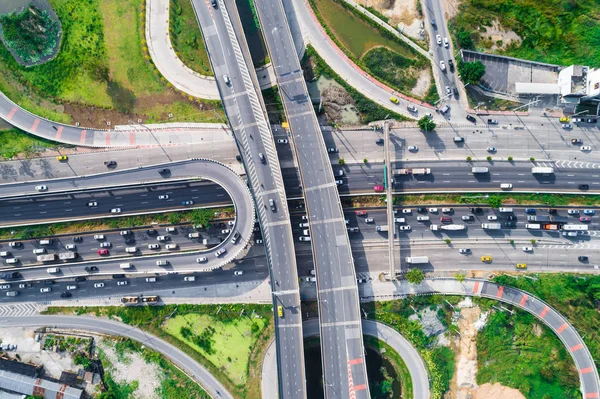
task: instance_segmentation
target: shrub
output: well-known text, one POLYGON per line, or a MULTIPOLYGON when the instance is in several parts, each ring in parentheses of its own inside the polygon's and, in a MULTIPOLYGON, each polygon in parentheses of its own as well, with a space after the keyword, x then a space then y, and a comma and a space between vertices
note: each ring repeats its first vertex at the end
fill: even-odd
POLYGON ((433 130, 436 128, 436 124, 432 119, 427 116, 424 116, 418 120, 418 124, 419 128, 425 132, 428 132, 433 130))
POLYGON ((458 60, 457 66, 459 74, 462 80, 466 84, 478 84, 481 79, 484 75, 486 70, 485 65, 481 61, 471 62, 465 62, 461 60, 458 60))
POLYGON ((412 268, 406 274, 406 278, 408 282, 415 285, 419 284, 423 281, 425 277, 423 271, 417 268, 412 268))
POLYGON ((513 157, 511 156, 509 156, 508 159, 509 162, 512 162, 513 161, 513 157))
POLYGON ((338 161, 338 164, 341 165, 345 165, 345 160, 342 158, 341 157, 338 161))

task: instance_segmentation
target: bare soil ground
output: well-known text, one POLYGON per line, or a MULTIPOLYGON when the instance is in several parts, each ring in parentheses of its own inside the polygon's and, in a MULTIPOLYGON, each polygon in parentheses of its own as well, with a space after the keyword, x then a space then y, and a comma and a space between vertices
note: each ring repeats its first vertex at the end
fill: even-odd
POLYGON ((418 39, 422 39, 421 30, 421 23, 422 21, 417 11, 417 0, 356 0, 360 5, 372 7, 381 13, 389 19, 389 24, 394 27, 398 26, 405 35, 418 39))
POLYGON ((431 74, 429 69, 422 69, 419 73, 415 87, 412 88, 411 93, 416 96, 421 98, 425 97, 429 89, 431 82, 431 74))
POLYGON ((460 0, 442 0, 442 4, 445 14, 445 19, 447 20, 451 19, 457 15, 458 13, 458 7, 460 3, 460 0))
POLYGON ((514 43, 518 46, 522 41, 521 37, 517 35, 514 31, 504 29, 500 24, 498 20, 494 20, 492 27, 485 26, 486 32, 484 33, 480 33, 481 37, 490 45, 490 51, 497 51, 502 50, 510 45, 514 43))
POLYGON ((317 84, 328 119, 336 123, 346 125, 356 125, 360 124, 360 117, 356 109, 352 98, 343 87, 333 80, 320 77, 317 84))

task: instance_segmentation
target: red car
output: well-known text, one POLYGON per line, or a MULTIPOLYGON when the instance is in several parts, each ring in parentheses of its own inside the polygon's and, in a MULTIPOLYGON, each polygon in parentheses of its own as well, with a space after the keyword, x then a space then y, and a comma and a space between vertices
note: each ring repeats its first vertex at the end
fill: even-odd
POLYGON ((440 221, 443 223, 451 223, 452 221, 451 217, 446 216, 442 216, 441 218, 440 216, 440 221))
POLYGON ((367 211, 361 210, 355 212, 356 216, 367 216, 367 211))
POLYGON ((376 192, 383 192, 385 190, 384 187, 385 186, 376 185, 378 186, 374 186, 373 189, 376 192))
POLYGON ((107 249, 101 249, 97 251, 98 255, 107 255, 109 254, 109 250, 107 249))
POLYGON ((583 216, 579 218, 580 222, 590 222, 591 220, 591 218, 586 216, 583 216))

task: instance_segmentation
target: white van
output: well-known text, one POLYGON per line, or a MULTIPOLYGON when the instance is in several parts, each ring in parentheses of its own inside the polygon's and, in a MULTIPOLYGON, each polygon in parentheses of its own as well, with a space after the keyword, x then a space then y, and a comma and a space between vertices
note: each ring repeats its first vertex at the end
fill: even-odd
POLYGON ((52 243, 52 239, 43 239, 39 241, 39 244, 42 245, 50 245, 52 243))
POLYGON ((15 264, 19 262, 18 258, 9 258, 4 261, 8 264, 15 264))
POLYGON ((512 184, 510 183, 502 183, 500 186, 501 189, 510 189, 512 188, 512 184))
POLYGON ((167 266, 169 263, 169 261, 165 260, 157 260, 156 263, 157 266, 167 266))
POLYGON ((47 268, 47 273, 52 274, 56 274, 60 272, 60 268, 56 267, 51 267, 53 268, 47 268))
POLYGON ((421 221, 422 222, 426 221, 430 221, 430 217, 428 216, 417 216, 417 221, 421 221))
POLYGON ((153 283, 157 281, 156 277, 147 277, 145 280, 146 282, 153 283))
POLYGON ((121 269, 128 269, 132 267, 133 266, 132 263, 121 263, 120 266, 121 269))
POLYGON ((126 247, 126 249, 125 249, 127 253, 136 253, 138 249, 136 248, 138 247, 126 247))
POLYGON ((513 213, 513 208, 500 207, 499 210, 499 212, 504 213, 513 213))
POLYGON ((94 235, 94 239, 99 240, 104 240, 105 238, 106 237, 102 234, 96 234, 98 235, 94 235))

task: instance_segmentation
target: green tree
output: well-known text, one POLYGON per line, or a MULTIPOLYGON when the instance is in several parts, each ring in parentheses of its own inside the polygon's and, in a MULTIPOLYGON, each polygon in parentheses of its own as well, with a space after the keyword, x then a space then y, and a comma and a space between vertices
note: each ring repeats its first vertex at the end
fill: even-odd
POLYGON ((417 268, 413 268, 406 273, 406 278, 408 282, 415 285, 419 284, 423 281, 425 277, 423 271, 417 268))
POLYGON ((434 130, 436 128, 436 124, 429 116, 425 116, 418 120, 418 125, 421 130, 427 132, 434 130))
POLYGON ((368 163, 368 159, 366 158, 364 158, 363 161, 364 164, 367 164, 368 163))
POLYGON ((461 283, 465 280, 466 276, 466 274, 458 272, 454 275, 454 276, 457 281, 461 283))
POLYGON ((496 195, 491 195, 488 200, 488 203, 491 208, 499 208, 502 204, 502 199, 500 196, 496 195))
POLYGON ((509 162, 512 162, 513 161, 513 157, 511 156, 509 156, 508 159, 509 162))
POLYGON ((492 161, 492 156, 487 156, 487 161, 491 161, 490 162, 492 161))
POLYGON ((212 218, 212 211, 208 209, 195 209, 190 216, 190 218, 191 222, 195 225, 200 225, 204 227, 208 226, 209 223, 212 218))
POLYGON ((462 80, 465 84, 477 84, 481 79, 485 73, 486 69, 484 64, 480 61, 472 62, 465 62, 460 59, 457 65, 459 73, 462 80))
POLYGON ((463 49, 474 50, 475 46, 474 47, 474 42, 471 36, 471 32, 467 31, 463 29, 460 29, 457 33, 457 39, 459 47, 463 49))
POLYGON ((451 239, 447 238, 446 237, 445 242, 446 244, 450 244, 451 243, 451 239))
POLYGON ((339 165, 345 165, 345 160, 342 158, 341 157, 338 161, 339 165))

